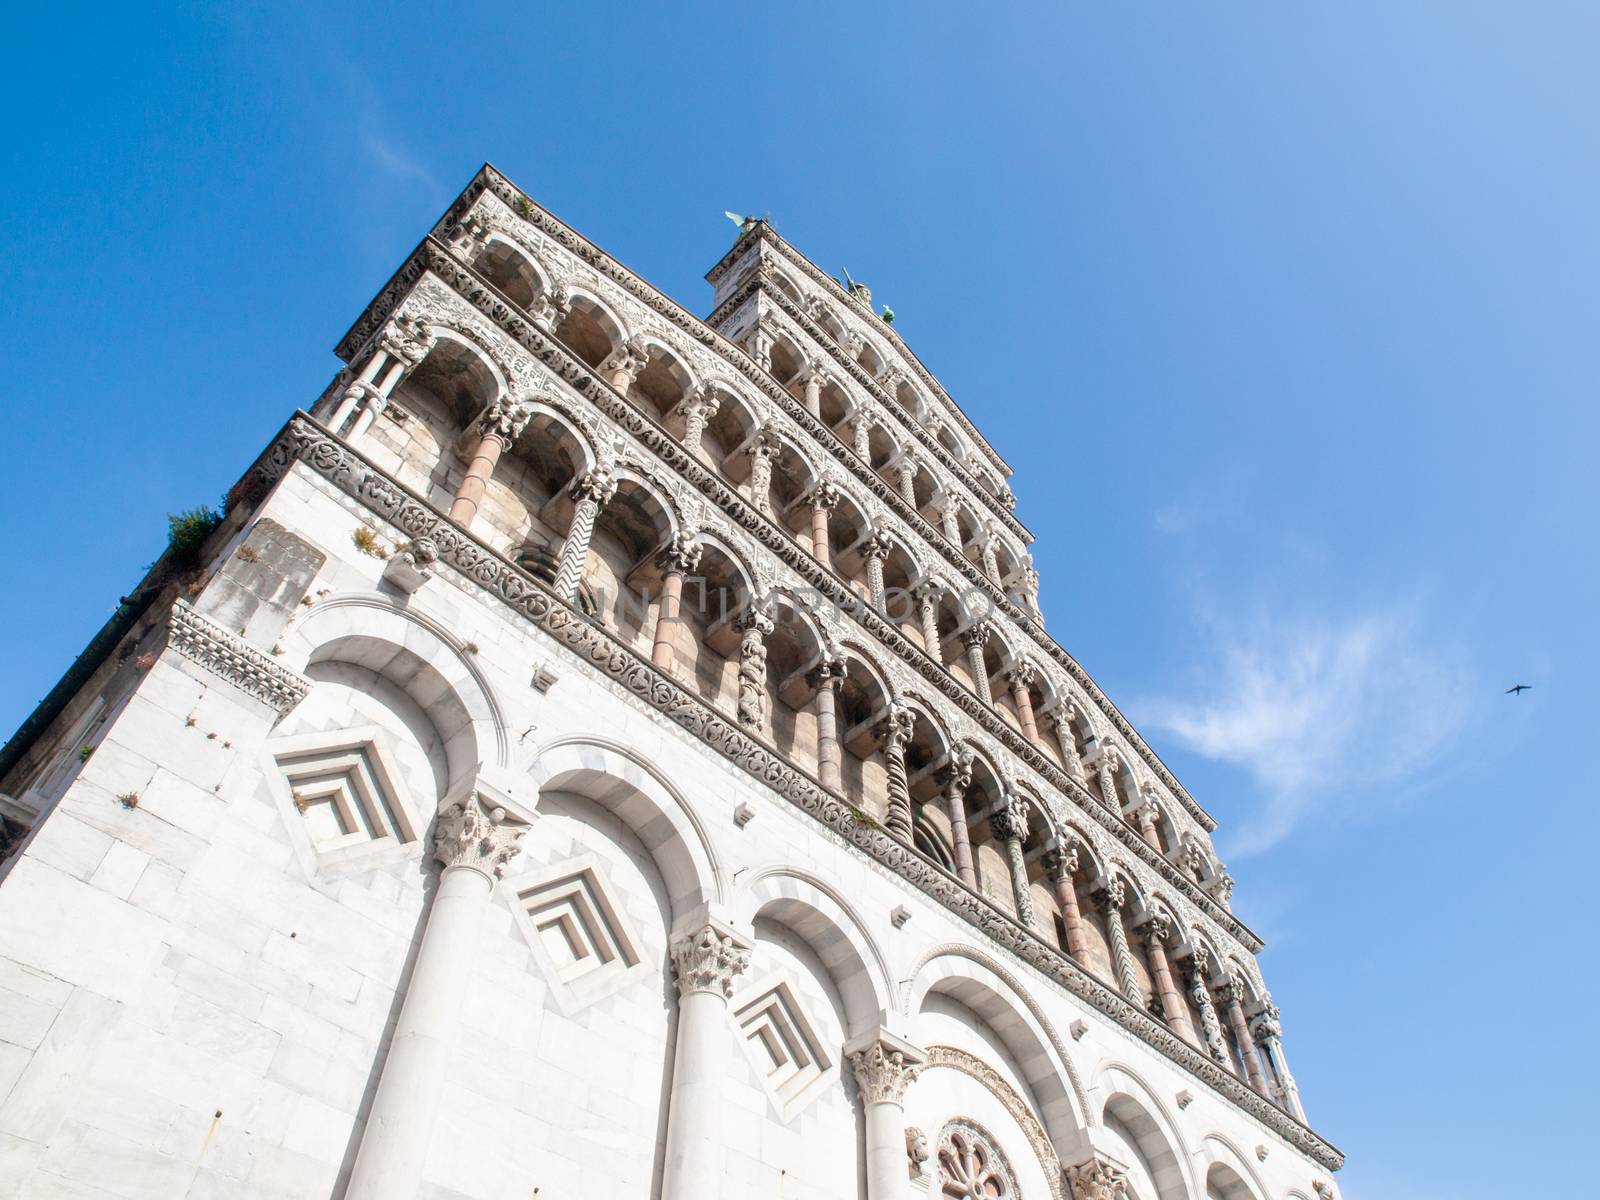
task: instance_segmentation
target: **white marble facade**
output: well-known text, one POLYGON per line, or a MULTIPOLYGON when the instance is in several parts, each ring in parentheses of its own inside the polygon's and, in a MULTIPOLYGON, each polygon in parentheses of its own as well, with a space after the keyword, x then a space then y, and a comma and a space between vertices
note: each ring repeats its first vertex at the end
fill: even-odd
MULTIPOLYGON (((78 685, 5 761, 5 811, 21 823, 0 884, 0 1197, 83 1197, 772 1198, 819 1200, 949 1197, 1330 1200, 1339 1154, 1298 1120, 1271 1008, 1244 932, 1235 936, 1214 857, 1175 883, 1190 846, 1209 852, 1208 831, 1125 732, 1125 760, 1160 788, 1173 837, 1119 842, 1121 813, 1073 816, 1087 792, 1051 790, 1071 762, 1013 749, 1005 775, 1058 830, 1073 824, 1100 877, 1119 853, 1146 917, 1181 925, 1169 942, 1239 957, 1266 1080, 1253 1091, 1244 1058, 1207 1057, 1198 1018, 1160 1011, 1156 970, 1141 956, 1131 1006, 1111 970, 1084 969, 1057 942, 1048 882, 1030 850, 1036 910, 1011 894, 1003 847, 979 895, 885 834, 869 747, 828 786, 825 749, 786 775, 774 716, 745 732, 705 662, 693 681, 649 666, 650 644, 580 617, 542 583, 508 587, 510 549, 467 519, 483 546, 431 537, 464 484, 453 445, 433 485, 400 469, 426 414, 403 413, 410 363, 387 383, 393 399, 358 431, 330 420, 342 388, 318 412, 342 440, 298 420, 254 469, 194 571, 173 574, 78 685), (683 714, 695 703, 726 718, 698 726, 683 714), (422 494, 405 512, 390 477, 422 494)), ((1010 740, 928 687, 930 707, 1005 758, 1010 740)), ((1109 708, 1062 667, 1060 688, 1078 687, 1111 741, 1109 708)), ((880 498, 882 523, 918 537, 913 517, 880 498)), ((509 505, 492 462, 483 512, 509 505)), ((575 409, 589 401, 553 375, 541 383, 575 409)), ((702 487, 700 528, 713 528, 714 492, 702 487)), ((791 560, 776 554, 763 569, 780 582, 791 560)), ((957 481, 973 506, 978 470, 957 481)))

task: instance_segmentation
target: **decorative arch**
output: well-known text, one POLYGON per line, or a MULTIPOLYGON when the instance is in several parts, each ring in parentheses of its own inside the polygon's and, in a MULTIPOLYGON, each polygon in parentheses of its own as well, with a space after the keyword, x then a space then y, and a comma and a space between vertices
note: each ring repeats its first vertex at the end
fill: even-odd
POLYGON ((1205 1168, 1203 1182, 1204 1195, 1209 1199, 1214 1193, 1223 1200, 1263 1200, 1270 1193, 1244 1153, 1221 1133, 1212 1131, 1202 1139, 1201 1153, 1209 1164, 1205 1168))
POLYGON ((1190 1160, 1191 1154, 1172 1115, 1143 1077, 1125 1064, 1113 1062, 1100 1067, 1095 1076, 1095 1094, 1104 1097, 1101 1108, 1102 1120, 1110 1116, 1132 1136, 1136 1147, 1148 1166, 1158 1193, 1156 1200, 1188 1200, 1193 1186, 1184 1164, 1190 1160))
POLYGON ((1053 1200, 1068 1200, 1064 1187, 1060 1159, 1046 1131, 1024 1098, 996 1071, 981 1059, 958 1047, 937 1044, 926 1047, 928 1069, 947 1068, 968 1076, 991 1093, 1018 1124, 1033 1150, 1049 1183, 1053 1200))
POLYGON ((829 971, 845 1005, 849 1038, 875 1027, 892 1002, 889 968, 882 952, 865 925, 846 898, 817 875, 791 866, 770 866, 755 872, 734 899, 734 915, 741 924, 750 924, 758 916, 769 914, 804 939, 829 971))
POLYGON ((1001 961, 982 950, 954 942, 931 947, 916 963, 902 989, 900 1008, 908 1018, 919 1011, 928 992, 948 993, 984 1018, 1020 1065, 1040 1105, 1040 1118, 1059 1157, 1072 1161, 1088 1144, 1088 1129, 1095 1123, 1087 1094, 1068 1051, 1039 1004, 1001 961))
POLYGON ((542 746, 527 772, 537 791, 560 790, 580 794, 613 814, 637 835, 657 864, 667 888, 674 918, 701 905, 722 903, 725 887, 723 872, 703 822, 679 791, 631 748, 604 738, 572 735, 542 746))

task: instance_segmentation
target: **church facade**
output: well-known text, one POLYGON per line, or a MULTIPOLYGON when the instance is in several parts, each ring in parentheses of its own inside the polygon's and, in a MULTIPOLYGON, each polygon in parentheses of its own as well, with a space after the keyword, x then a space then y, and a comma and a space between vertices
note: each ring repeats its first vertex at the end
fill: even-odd
POLYGON ((1341 1154, 1309 1127, 1251 930, 1235 915, 1211 820, 1043 623, 1039 584, 1003 461, 853 281, 841 286, 754 218, 710 272, 713 312, 702 320, 657 291, 485 166, 338 344, 344 367, 309 411, 292 415, 214 514, 197 514, 0 755, 0 1196, 651 1199, 1333 1200, 1341 1154))

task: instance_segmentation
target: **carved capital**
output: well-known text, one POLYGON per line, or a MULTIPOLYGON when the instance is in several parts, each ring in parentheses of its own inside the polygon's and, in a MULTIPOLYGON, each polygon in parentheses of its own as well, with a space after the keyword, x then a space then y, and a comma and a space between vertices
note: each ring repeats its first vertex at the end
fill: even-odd
POLYGON ((658 562, 667 572, 691 573, 697 569, 704 548, 693 540, 693 536, 675 532, 658 555, 658 562))
POLYGON ((1078 869, 1079 859, 1079 847, 1075 844, 1068 846, 1054 846, 1044 854, 1043 861, 1048 875, 1054 881, 1070 881, 1078 869))
POLYGON ((617 486, 616 481, 610 468, 597 468, 575 478, 569 486, 569 493, 574 501, 590 501, 602 507, 614 496, 617 486))
POLYGON ((1121 910, 1126 902, 1126 886, 1122 878, 1113 878, 1094 892, 1095 898, 1102 910, 1121 910))
POLYGON ((673 940, 671 951, 680 997, 699 991, 710 992, 726 998, 732 995, 734 979, 748 968, 751 956, 751 947, 731 931, 712 923, 708 923, 673 940))
POLYGON ((916 716, 911 709, 901 705, 893 705, 885 719, 876 727, 876 734, 884 746, 886 753, 893 755, 902 755, 914 732, 916 716))
POLYGON ((1268 997, 1262 1010, 1251 1019, 1249 1027, 1252 1038, 1258 1042, 1266 1042, 1270 1040, 1282 1040, 1282 1029, 1279 1010, 1268 997))
POLYGON ((963 793, 970 787, 975 759, 973 753, 961 747, 957 747, 951 751, 946 764, 939 772, 937 778, 941 785, 948 791, 957 791, 963 793))
POLYGON ((990 818, 991 826, 999 837, 1005 840, 1015 839, 1025 841, 1028 833, 1031 808, 1029 800, 1021 794, 1011 793, 1004 806, 992 814, 990 818))
POLYGON ((479 416, 475 426, 482 437, 495 436, 508 443, 513 442, 524 430, 531 419, 532 411, 526 404, 502 397, 490 402, 479 416))
POLYGON ((1125 1200, 1128 1195, 1128 1186, 1124 1173, 1100 1157, 1093 1157, 1084 1162, 1067 1168, 1066 1174, 1074 1200, 1125 1200))
POLYGON ((881 561, 887 558, 892 547, 892 543, 887 536, 880 534, 874 534, 862 544, 862 556, 867 559, 876 559, 881 561))
POLYGON ((805 675, 809 686, 819 689, 824 687, 835 688, 842 682, 846 672, 846 664, 842 657, 829 656, 822 659, 805 675))
POLYGON ((505 809, 495 805, 480 792, 474 791, 464 800, 450 805, 438 814, 433 835, 433 856, 445 869, 460 868, 475 870, 491 879, 501 876, 506 865, 518 852, 520 839, 529 826, 509 819, 505 809))
POLYGON ((1014 664, 1006 670, 1006 678, 1013 687, 1025 689, 1029 688, 1036 682, 1038 675, 1037 668, 1031 663, 1025 661, 1014 664))
POLYGON ((1170 939, 1172 932, 1172 926, 1169 918, 1162 914, 1154 914, 1142 926, 1143 933, 1147 941, 1154 943, 1165 943, 1170 939))
POLYGON ((1212 990, 1217 1003, 1226 1008, 1241 1005, 1246 995, 1246 991, 1241 980, 1235 974, 1231 974, 1212 990))
POLYGON ((992 626, 984 622, 977 622, 970 626, 960 634, 962 642, 969 650, 975 647, 980 648, 985 647, 993 634, 992 626))
POLYGON ((618 347, 603 361, 603 370, 610 372, 625 371, 631 381, 645 368, 650 358, 650 347, 635 339, 618 347))
POLYGON ((864 1104, 885 1103, 903 1105, 906 1091, 926 1066, 918 1051, 898 1040, 894 1043, 879 1039, 861 1049, 849 1052, 848 1058, 864 1104))
POLYGON ((835 484, 830 482, 824 482, 817 485, 810 494, 811 508, 830 511, 836 507, 842 497, 841 489, 835 484))

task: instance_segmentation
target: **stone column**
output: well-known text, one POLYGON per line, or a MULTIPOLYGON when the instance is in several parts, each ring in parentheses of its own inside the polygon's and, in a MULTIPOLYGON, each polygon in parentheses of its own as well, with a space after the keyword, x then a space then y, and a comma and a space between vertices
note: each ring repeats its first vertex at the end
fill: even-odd
POLYGON ((807 682, 816 689, 816 699, 818 775, 824 786, 836 791, 842 791, 842 753, 838 735, 836 706, 838 689, 846 670, 842 659, 826 658, 807 675, 807 682))
POLYGON ((1217 998, 1223 1006, 1229 1026, 1233 1034, 1251 1086, 1260 1094, 1270 1099, 1271 1094, 1242 1009, 1243 986, 1237 977, 1229 976, 1216 992, 1217 998))
POLYGON ((992 704, 992 697, 984 654, 984 648, 992 634, 992 628, 987 623, 979 622, 968 627, 960 636, 966 649, 973 680, 974 691, 985 704, 992 704))
POLYGON ((1225 1038, 1212 1001, 1207 979, 1209 964, 1207 954, 1197 951, 1187 959, 1187 982, 1190 996, 1201 1019, 1200 1033, 1206 1050, 1219 1065, 1231 1069, 1232 1065, 1225 1038))
POLYGON ((775 340, 771 330, 758 322, 750 331, 746 343, 749 354, 764 371, 771 372, 771 352, 775 340))
POLYGON ((1160 810, 1153 800, 1147 798, 1135 809, 1133 814, 1143 839, 1158 855, 1163 854, 1157 824, 1160 810))
POLYGON ((1002 585, 1001 574, 997 557, 995 537, 992 533, 985 538, 980 547, 983 569, 986 576, 998 587, 1002 585))
POLYGON ((1199 1041, 1190 1022, 1188 1012, 1173 977, 1165 945, 1171 936, 1171 923, 1165 916, 1158 914, 1151 917, 1143 926, 1150 965, 1163 1015, 1170 1028, 1198 1048, 1199 1041))
POLYGON ((561 548, 557 569, 552 586, 557 593, 569 601, 576 600, 586 566, 590 543, 599 511, 615 493, 616 485, 609 468, 598 468, 574 480, 569 490, 575 504, 570 528, 561 548))
POLYGON ((737 714, 740 723, 759 731, 765 729, 767 710, 767 652, 765 640, 775 629, 775 621, 771 615, 756 606, 735 619, 735 626, 740 632, 737 714))
POLYGON ((527 825, 508 820, 506 812, 484 793, 476 791, 439 813, 433 832, 432 855, 443 867, 345 1195, 348 1200, 402 1200, 417 1194, 447 1073, 461 1030, 461 1012, 471 980, 478 938, 494 882, 516 852, 527 825))
POLYGON ((1036 670, 1031 663, 1023 662, 1014 666, 1006 673, 1022 733, 1031 742, 1038 744, 1040 737, 1031 697, 1031 687, 1037 677, 1036 670))
POLYGON ((617 347, 602 364, 602 369, 612 386, 619 392, 626 395, 639 374, 648 363, 650 355, 649 348, 640 342, 630 342, 617 347))
POLYGON ((866 566, 871 605, 881 614, 886 613, 886 591, 884 575, 884 564, 890 549, 890 541, 881 534, 874 534, 863 546, 862 551, 866 566))
POLYGON ((859 458, 870 464, 870 438, 872 423, 865 410, 860 410, 852 417, 850 423, 853 449, 859 458))
POLYGON ((865 1121, 867 1200, 905 1200, 908 1183, 906 1131, 904 1117, 904 1099, 907 1089, 922 1071, 926 1058, 924 1051, 881 1028, 849 1042, 845 1052, 858 1085, 865 1121))
POLYGON ((1083 764, 1078 752, 1076 740, 1071 725, 1073 710, 1071 704, 1065 704, 1046 713, 1045 718, 1053 727, 1063 763, 1069 775, 1082 782, 1085 778, 1083 764))
POLYGON ((771 516, 771 487, 772 465, 780 450, 779 442, 771 435, 763 431, 757 433, 749 444, 750 464, 750 487, 754 506, 764 515, 771 516))
POLYGON ((403 314, 387 322, 363 370, 345 391, 329 422, 329 428, 338 435, 362 399, 368 401, 347 438, 352 444, 358 441, 384 406, 403 375, 422 361, 435 339, 421 321, 403 314))
POLYGON ((690 542, 690 538, 681 533, 674 535, 670 543, 661 553, 659 560, 664 573, 653 638, 652 661, 656 667, 669 672, 675 662, 675 652, 671 637, 671 626, 680 620, 682 590, 684 576, 697 568, 703 548, 690 542))
POLYGON ((1030 807, 1027 799, 1018 793, 1007 796, 1005 807, 990 815, 991 826, 1004 843, 1018 921, 1031 929, 1036 923, 1025 859, 1024 848, 1029 828, 1030 807))
POLYGON ((521 434, 531 418, 532 412, 526 405, 501 398, 490 403, 476 422, 477 441, 469 459, 468 468, 449 510, 449 519, 469 529, 478 511, 494 469, 505 448, 521 434))
POLYGON ((684 427, 683 443, 692 455, 700 459, 704 459, 703 439, 707 423, 719 412, 721 400, 712 390, 702 387, 683 401, 684 427))
POLYGON ((831 512, 841 499, 838 487, 830 483, 821 483, 814 488, 810 498, 812 542, 812 551, 815 558, 826 567, 832 567, 829 521, 831 512))
POLYGON ((942 499, 943 506, 940 512, 940 523, 943 534, 956 547, 961 548, 964 543, 960 532, 957 508, 952 497, 947 495, 942 499))
POLYGON ((1120 815, 1121 807, 1115 784, 1116 757, 1108 751, 1102 750, 1097 766, 1097 777, 1102 801, 1112 813, 1120 815))
POLYGON ((1304 1123, 1306 1119, 1296 1083, 1288 1067, 1283 1049, 1280 1012, 1267 996, 1262 1011, 1251 1020, 1250 1029, 1252 1036, 1265 1052, 1278 1084, 1283 1105, 1294 1117, 1304 1123))
POLYGON ((1125 902, 1125 886, 1120 879, 1114 879, 1096 895, 1106 920, 1113 951, 1113 960, 1119 986, 1125 997, 1141 1009, 1145 1009, 1145 999, 1134 972, 1132 958, 1123 919, 1123 909, 1125 902))
POLYGON ((1082 965, 1087 963, 1087 946, 1082 917, 1076 894, 1075 875, 1078 864, 1078 847, 1074 845, 1067 849, 1056 847, 1046 853, 1044 861, 1063 921, 1067 943, 1064 948, 1070 957, 1082 965))
POLYGON ((805 375, 804 382, 804 403, 807 410, 810 415, 820 420, 821 416, 820 407, 820 397, 825 378, 822 372, 814 368, 805 375))
POLYGON ((1074 1200, 1126 1200, 1129 1195, 1125 1173, 1097 1156, 1067 1168, 1065 1172, 1074 1200))
POLYGON ((724 1195, 722 1164, 723 1101, 734 1038, 726 1016, 734 979, 749 967, 752 943, 721 923, 709 918, 672 941, 671 950, 679 995, 678 1014, 662 1182, 661 1200, 707 1200, 724 1195))
POLYGON ((916 459, 906 455, 901 461, 897 469, 897 483, 900 496, 914 512, 918 507, 915 490, 915 481, 917 469, 916 459))
POLYGON ((936 585, 925 582, 918 585, 915 594, 921 629, 926 651, 934 661, 943 667, 942 645, 938 627, 938 598, 941 592, 936 585))
POLYGON ((978 889, 965 807, 966 793, 971 784, 973 757, 969 752, 958 749, 951 752, 949 765, 942 771, 940 780, 945 789, 952 830, 952 846, 957 876, 970 888, 978 889))
POLYGON ((887 810, 885 826, 889 833, 907 843, 912 842, 913 816, 905 758, 905 749, 914 733, 915 715, 910 709, 895 704, 878 728, 877 733, 884 750, 887 775, 887 810))
POLYGON ((1040 581, 1040 573, 1032 566, 1032 558, 1030 554, 1023 572, 1021 592, 1025 606, 1037 622, 1043 623, 1043 616, 1039 601, 1040 581))

